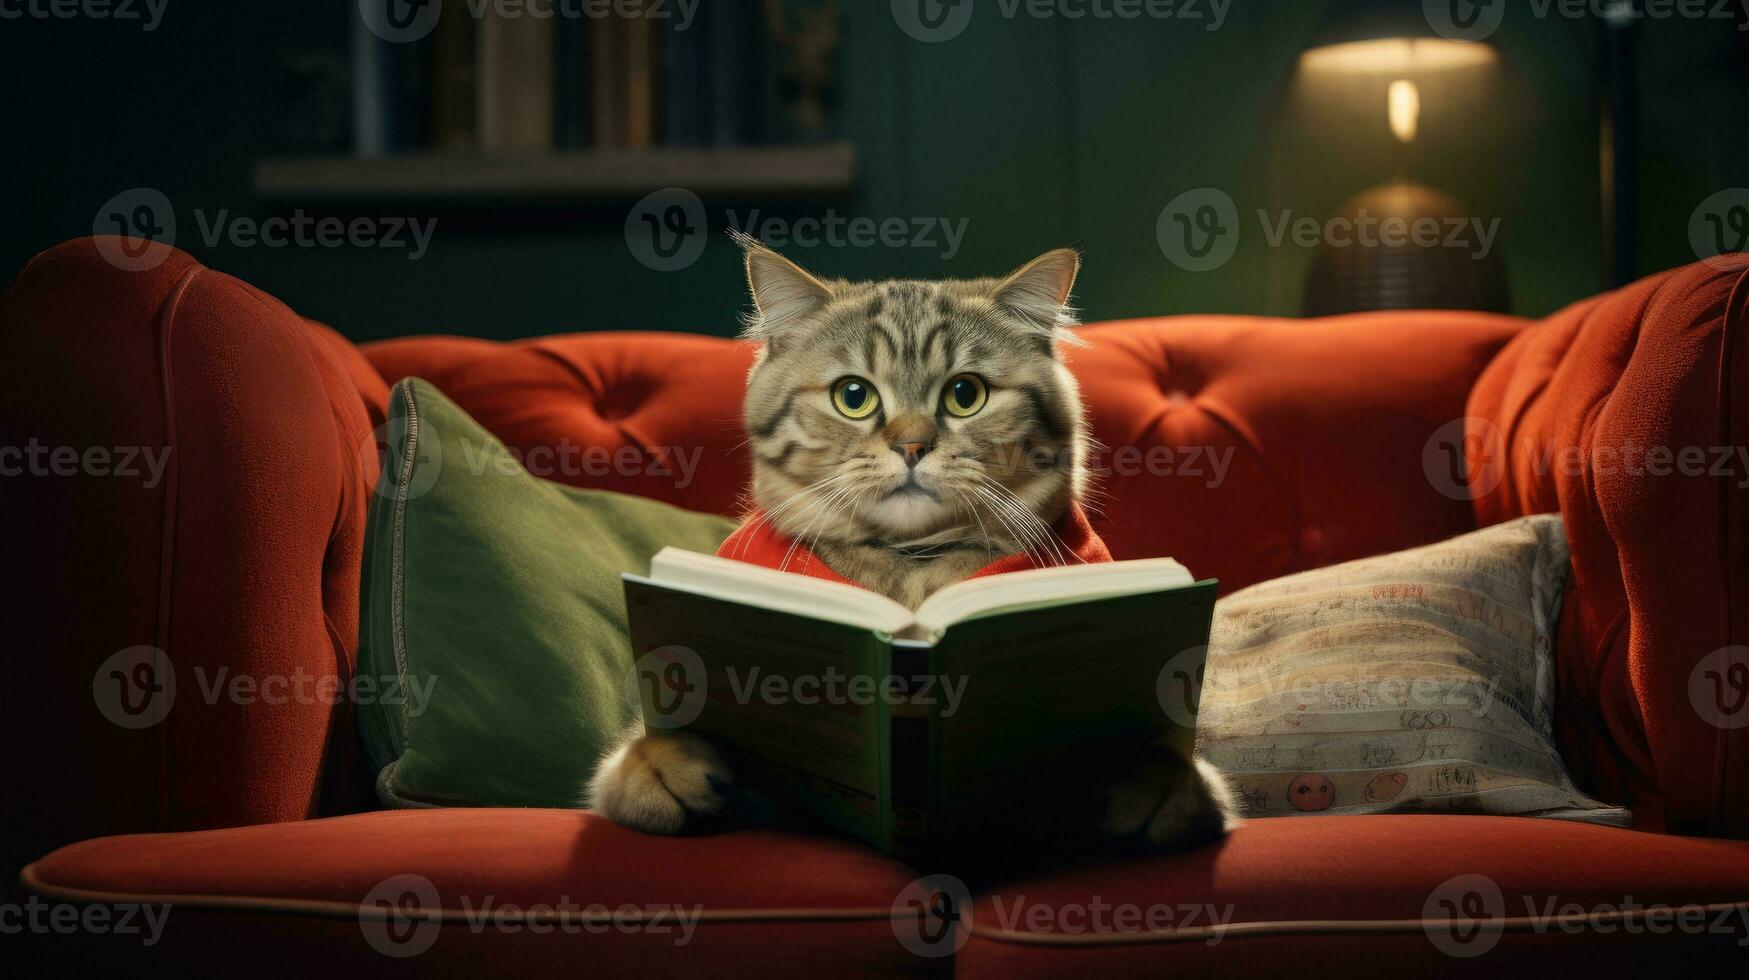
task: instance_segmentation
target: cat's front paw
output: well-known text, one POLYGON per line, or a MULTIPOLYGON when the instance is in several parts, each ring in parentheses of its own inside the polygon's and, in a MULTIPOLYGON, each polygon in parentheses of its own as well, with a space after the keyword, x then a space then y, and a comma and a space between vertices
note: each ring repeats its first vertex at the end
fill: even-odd
POLYGON ((727 804, 732 778, 730 770, 709 742, 693 734, 669 732, 638 735, 625 741, 601 762, 586 791, 586 802, 618 824, 648 833, 673 834, 698 829, 720 815, 727 804))
POLYGON ((1239 824, 1231 791, 1222 774, 1200 758, 1188 765, 1175 754, 1163 752, 1156 758, 1113 785, 1108 796, 1103 830, 1110 836, 1126 842, 1138 843, 1151 850, 1174 851, 1197 847, 1218 840, 1239 824))

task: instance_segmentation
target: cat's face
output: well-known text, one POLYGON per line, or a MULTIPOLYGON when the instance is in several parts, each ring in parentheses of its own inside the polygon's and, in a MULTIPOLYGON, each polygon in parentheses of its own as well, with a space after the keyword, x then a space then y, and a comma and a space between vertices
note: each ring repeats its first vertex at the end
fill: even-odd
POLYGON ((748 333, 765 344, 750 378, 744 417, 755 459, 754 498, 780 532, 801 540, 908 546, 975 541, 999 551, 1049 550, 1045 534, 1078 489, 1084 421, 1074 380, 1058 358, 1059 331, 1079 258, 1069 250, 1048 253, 1006 279, 853 283, 820 281, 774 253, 749 244, 748 270, 758 312, 748 333))

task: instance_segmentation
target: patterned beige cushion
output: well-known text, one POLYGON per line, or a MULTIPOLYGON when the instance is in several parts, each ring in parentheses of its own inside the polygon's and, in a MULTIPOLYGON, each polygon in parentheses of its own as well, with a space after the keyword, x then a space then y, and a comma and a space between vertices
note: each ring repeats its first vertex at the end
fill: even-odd
POLYGON ((1324 568, 1255 585, 1218 602, 1198 715, 1197 752, 1231 777, 1246 816, 1422 811, 1544 816, 1623 824, 1630 815, 1577 792, 1552 742, 1554 675, 1552 644, 1568 563, 1568 546, 1558 514, 1522 518, 1425 547, 1324 568))

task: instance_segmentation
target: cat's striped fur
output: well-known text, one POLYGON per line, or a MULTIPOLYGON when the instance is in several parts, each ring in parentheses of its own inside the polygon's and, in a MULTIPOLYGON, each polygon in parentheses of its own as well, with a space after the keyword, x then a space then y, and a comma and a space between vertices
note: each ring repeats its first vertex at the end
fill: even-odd
POLYGON ((1046 254, 1006 280, 843 282, 818 280, 773 253, 756 247, 749 252, 749 276, 760 302, 747 333, 764 342, 745 399, 745 422, 755 461, 752 499, 782 534, 805 543, 838 573, 913 608, 940 587, 963 579, 999 556, 1030 550, 1045 564, 1071 560, 1049 530, 1082 489, 1085 428, 1075 380, 1054 353, 1069 321, 1065 305, 1079 258, 1069 249, 1046 254), (832 384, 848 375, 869 381, 879 394, 872 416, 852 421, 835 410, 830 394, 832 384), (975 374, 987 387, 987 402, 974 416, 959 419, 944 409, 944 384, 961 374, 975 374), (928 447, 913 463, 892 447, 910 442, 928 447))
MULTIPOLYGON (((1051 527, 1085 490, 1086 427, 1076 382, 1059 355, 1072 342, 1069 296, 1080 261, 1073 250, 1049 251, 1003 279, 853 282, 822 280, 750 239, 741 239, 755 308, 745 334, 762 345, 749 381, 743 416, 754 459, 753 504, 778 531, 809 548, 839 574, 912 607, 943 586, 962 580, 1000 556, 1028 551, 1042 564, 1073 560, 1056 539, 1051 527), (846 378, 864 384, 866 417, 851 417, 836 399, 846 378), (982 396, 977 410, 962 418, 949 403, 969 375, 982 396)), ((640 725, 600 765, 587 798, 618 822, 654 832, 678 832, 723 812, 732 794, 730 772, 706 741, 684 733, 644 734, 640 725)), ((1217 837, 1231 822, 1226 786, 1217 773, 1162 750, 1138 745, 1137 761, 1106 787, 1105 830, 1114 836, 1172 848, 1217 837)))

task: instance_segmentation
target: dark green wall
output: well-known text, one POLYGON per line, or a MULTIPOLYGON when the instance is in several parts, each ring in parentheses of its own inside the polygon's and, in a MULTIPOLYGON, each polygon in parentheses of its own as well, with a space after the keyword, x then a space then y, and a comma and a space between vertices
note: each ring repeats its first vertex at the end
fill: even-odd
MULTIPOLYGON (((766 214, 965 219, 966 240, 951 262, 930 248, 792 248, 789 254, 823 274, 855 277, 993 274, 1059 243, 1081 243, 1088 257, 1079 297, 1087 319, 1183 312, 1295 313, 1309 252, 1266 244, 1254 212, 1324 215, 1350 194, 1389 176, 1391 152, 1382 106, 1318 104, 1294 79, 1297 59, 1320 25, 1320 3, 1235 1, 1219 32, 1193 22, 1003 18, 996 0, 980 0, 966 33, 941 45, 913 42, 894 25, 886 0, 850 0, 843 56, 840 131, 860 149, 860 176, 851 198, 815 208, 763 208, 766 214), (1218 271, 1190 274, 1168 263, 1154 240, 1159 210, 1181 190, 1217 186, 1234 198, 1243 220, 1238 253, 1218 271)), ((505 337, 588 329, 668 329, 731 333, 743 301, 734 247, 716 233, 698 263, 674 274, 645 269, 623 244, 624 208, 514 215, 441 214, 430 254, 413 263, 402 250, 209 247, 198 238, 191 211, 273 214, 249 189, 251 161, 287 148, 304 95, 286 81, 313 57, 343 62, 351 0, 291 5, 171 0, 161 27, 150 33, 116 23, 0 21, 0 77, 13 95, 0 261, 14 270, 35 250, 90 231, 95 210, 115 192, 141 185, 162 189, 178 209, 181 247, 361 339, 424 331, 505 337)), ((1487 81, 1444 92, 1427 87, 1415 175, 1462 198, 1480 217, 1498 216, 1516 312, 1539 315, 1605 287, 1597 200, 1598 162, 1590 35, 1581 24, 1512 16, 1495 38, 1505 62, 1487 81)), ((1747 184, 1749 91, 1732 22, 1653 22, 1643 25, 1642 272, 1693 260, 1686 233, 1692 208, 1715 190, 1747 184)), ((705 201, 719 232, 725 208, 760 207, 760 202, 705 201)), ((406 205, 387 204, 364 213, 407 215, 406 205)))

